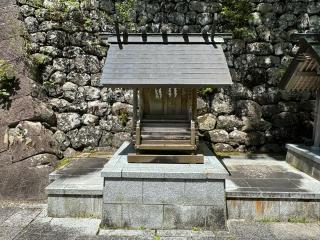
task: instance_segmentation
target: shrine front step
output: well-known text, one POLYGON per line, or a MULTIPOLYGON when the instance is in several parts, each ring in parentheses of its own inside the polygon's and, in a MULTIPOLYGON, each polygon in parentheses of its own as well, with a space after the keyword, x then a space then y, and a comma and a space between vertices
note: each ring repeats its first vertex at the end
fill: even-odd
MULTIPOLYGON (((128 153, 134 151, 131 144, 125 143, 105 166, 101 173, 104 179, 102 217, 102 222, 106 227, 121 228, 127 227, 132 228, 171 229, 191 229, 195 227, 212 230, 221 229, 225 229, 226 213, 225 179, 229 174, 216 157, 207 155, 207 150, 204 149, 204 164, 170 164, 152 163, 148 164, 134 163, 128 163, 127 159, 128 153)), ((207 148, 202 145, 202 148, 207 148)))

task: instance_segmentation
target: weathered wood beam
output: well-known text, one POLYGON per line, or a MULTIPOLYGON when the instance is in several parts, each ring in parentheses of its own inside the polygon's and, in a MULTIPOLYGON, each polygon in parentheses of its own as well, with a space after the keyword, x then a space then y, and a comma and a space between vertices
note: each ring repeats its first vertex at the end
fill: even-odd
POLYGON ((163 155, 141 154, 129 153, 128 156, 128 162, 131 163, 171 163, 184 164, 182 163, 189 164, 187 163, 194 164, 202 164, 204 161, 204 157, 202 154, 192 155, 163 155))

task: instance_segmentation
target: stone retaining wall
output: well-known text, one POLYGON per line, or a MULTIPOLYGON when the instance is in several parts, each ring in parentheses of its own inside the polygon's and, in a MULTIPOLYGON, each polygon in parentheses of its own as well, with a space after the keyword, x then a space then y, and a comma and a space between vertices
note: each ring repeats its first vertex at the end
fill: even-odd
MULTIPOLYGON (((101 71, 108 48, 108 43, 99 39, 98 34, 103 31, 109 31, 113 29, 110 19, 112 4, 107 0, 66 1, 50 0, 18 0, 21 16, 27 30, 27 42, 28 54, 38 66, 39 74, 33 77, 31 96, 41 100, 38 106, 45 102, 51 104, 54 114, 49 109, 41 112, 40 117, 29 117, 27 120, 38 121, 53 135, 59 146, 59 151, 66 156, 75 150, 98 148, 118 148, 124 140, 130 139, 132 108, 132 92, 128 90, 103 88, 99 86, 101 71)), ((301 142, 305 137, 310 138, 312 134, 313 117, 312 112, 314 103, 312 95, 307 93, 300 94, 284 92, 278 88, 281 72, 281 64, 288 62, 297 51, 297 46, 289 40, 290 34, 295 32, 316 31, 320 23, 320 1, 304 0, 258 0, 252 1, 253 11, 248 33, 246 39, 233 39, 225 44, 225 51, 234 83, 233 87, 226 89, 216 89, 212 92, 198 98, 199 120, 201 135, 205 140, 213 142, 215 151, 240 151, 253 150, 279 152, 285 142, 301 142)), ((189 25, 191 31, 199 32, 206 24, 210 25, 212 21, 210 12, 220 11, 221 1, 181 1, 175 0, 165 1, 137 0, 137 11, 134 17, 135 22, 131 27, 138 31, 140 26, 147 25, 150 31, 157 32, 164 23, 174 32, 178 32, 185 24, 189 25)), ((11 125, 9 132, 17 132, 17 122, 11 125)), ((220 21, 217 28, 224 30, 225 22, 220 21)), ((52 150, 38 152, 59 155, 52 150)))

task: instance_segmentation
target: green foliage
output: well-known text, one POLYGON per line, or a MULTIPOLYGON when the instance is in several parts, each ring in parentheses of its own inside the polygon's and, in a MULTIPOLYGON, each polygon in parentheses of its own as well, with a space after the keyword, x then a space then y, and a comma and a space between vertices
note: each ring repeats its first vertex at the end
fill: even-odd
POLYGON ((136 0, 125 0, 121 2, 116 2, 115 6, 117 15, 118 15, 119 19, 120 22, 124 24, 126 23, 129 24, 134 21, 133 20, 135 11, 136 0))
POLYGON ((3 105, 4 107, 8 107, 7 103, 9 102, 10 96, 12 96, 18 88, 18 82, 16 76, 15 78, 15 73, 12 65, 6 61, 0 59, 0 105, 3 105))
POLYGON ((203 96, 203 97, 208 95, 214 93, 215 90, 212 88, 202 88, 198 90, 198 94, 201 96, 203 96))
POLYGON ((128 113, 125 111, 121 110, 119 116, 119 118, 121 122, 122 126, 126 126, 126 125, 128 121, 128 113))
POLYGON ((224 22, 224 27, 225 25, 226 29, 231 31, 234 33, 235 37, 245 37, 245 34, 247 34, 249 21, 251 17, 251 14, 253 10, 252 6, 249 0, 223 0, 222 5, 223 5, 221 13, 222 18, 224 22))
POLYGON ((160 240, 161 239, 160 236, 158 236, 158 235, 154 237, 154 240, 160 240))

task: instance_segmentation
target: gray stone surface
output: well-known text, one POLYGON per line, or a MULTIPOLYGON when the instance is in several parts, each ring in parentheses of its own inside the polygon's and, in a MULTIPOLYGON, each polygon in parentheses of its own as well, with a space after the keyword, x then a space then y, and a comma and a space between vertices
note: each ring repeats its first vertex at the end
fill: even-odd
POLYGON ((200 152, 201 152, 205 155, 204 160, 204 164, 196 164, 198 165, 190 164, 149 164, 127 163, 127 153, 134 152, 134 148, 129 142, 125 142, 105 166, 101 172, 102 177, 146 178, 173 178, 182 179, 186 178, 201 179, 223 179, 228 176, 227 170, 221 165, 219 161, 206 146, 202 143, 200 152))

